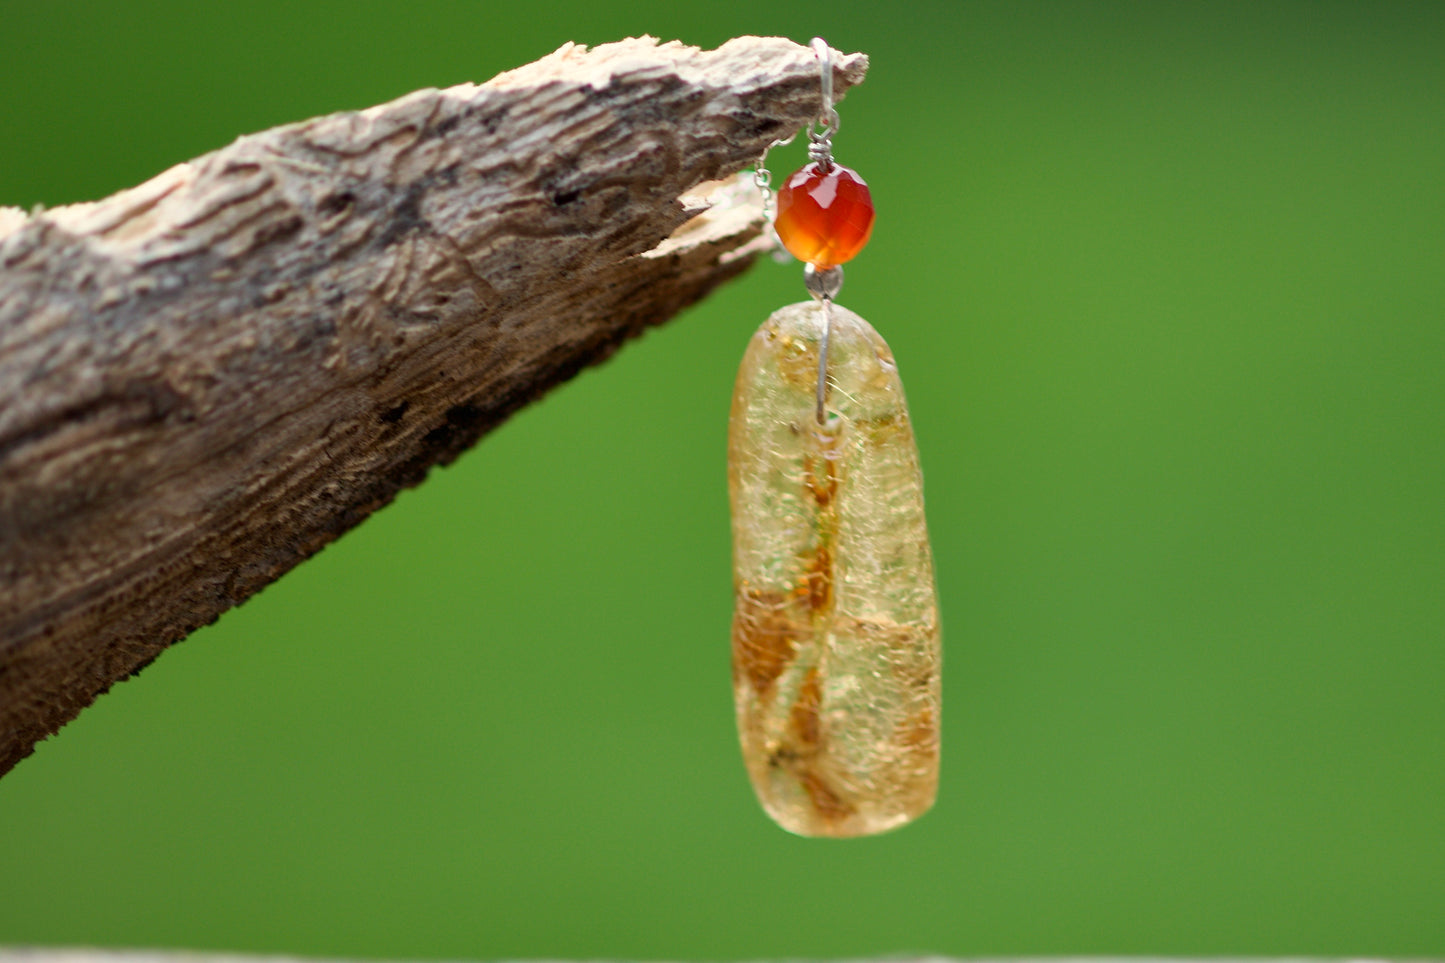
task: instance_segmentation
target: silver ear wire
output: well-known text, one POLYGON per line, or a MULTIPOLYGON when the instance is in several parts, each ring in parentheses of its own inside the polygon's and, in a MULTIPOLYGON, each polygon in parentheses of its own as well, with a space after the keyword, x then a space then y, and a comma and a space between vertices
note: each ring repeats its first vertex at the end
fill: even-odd
POLYGON ((832 137, 840 129, 840 118, 834 104, 831 47, 820 37, 813 37, 811 46, 820 65, 821 111, 814 125, 809 130, 809 157, 826 172, 832 165, 832 137))

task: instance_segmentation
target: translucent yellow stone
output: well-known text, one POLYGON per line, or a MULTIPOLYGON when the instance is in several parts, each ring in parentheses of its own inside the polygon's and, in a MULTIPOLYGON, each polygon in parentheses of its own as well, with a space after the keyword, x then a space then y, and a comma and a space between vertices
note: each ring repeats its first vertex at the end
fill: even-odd
POLYGON ((927 811, 935 797, 938 771, 941 649, 933 567, 924 518, 921 473, 901 383, 889 347, 870 325, 851 311, 832 306, 826 424, 817 422, 815 400, 823 306, 810 301, 776 311, 753 336, 738 374, 731 413, 729 471, 734 547, 733 681, 744 760, 762 807, 784 828, 799 835, 845 837, 882 832, 903 825, 927 811))

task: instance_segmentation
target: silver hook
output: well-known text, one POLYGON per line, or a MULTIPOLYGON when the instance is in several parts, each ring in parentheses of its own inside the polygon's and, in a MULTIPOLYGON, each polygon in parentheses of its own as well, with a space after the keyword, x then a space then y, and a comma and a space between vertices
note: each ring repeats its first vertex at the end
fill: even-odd
POLYGON ((832 136, 838 132, 841 121, 834 104, 833 87, 833 75, 830 46, 820 37, 814 37, 810 45, 818 60, 820 68, 820 81, 822 109, 815 123, 809 130, 810 145, 809 157, 825 171, 832 166, 832 136))
POLYGON ((820 37, 813 37, 810 45, 818 59, 821 70, 821 91, 825 114, 832 110, 833 104, 831 58, 831 47, 820 37))

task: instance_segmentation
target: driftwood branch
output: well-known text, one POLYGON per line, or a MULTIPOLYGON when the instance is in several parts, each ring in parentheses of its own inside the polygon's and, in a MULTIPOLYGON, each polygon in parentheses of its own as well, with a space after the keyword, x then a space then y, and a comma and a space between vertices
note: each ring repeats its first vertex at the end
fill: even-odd
MULTIPOLYGON (((809 49, 784 40, 742 38, 711 52, 642 38, 588 50, 574 45, 486 84, 422 91, 366 111, 328 116, 249 136, 105 200, 28 215, 0 208, 0 773, 109 687, 269 583, 458 454, 514 411, 744 269, 759 246, 757 197, 738 193, 708 209, 705 186, 755 161, 769 143, 808 123, 819 107, 817 63, 809 49)), ((834 84, 839 92, 862 79, 867 58, 837 55, 834 84)))

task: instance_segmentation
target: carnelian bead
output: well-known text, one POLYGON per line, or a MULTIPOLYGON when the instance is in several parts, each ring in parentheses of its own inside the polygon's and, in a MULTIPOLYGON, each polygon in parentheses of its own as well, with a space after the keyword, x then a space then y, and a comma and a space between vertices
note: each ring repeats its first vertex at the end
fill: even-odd
POLYGON ((855 171, 832 162, 825 172, 817 163, 810 163, 789 176, 778 193, 775 228, 784 247, 797 258, 819 269, 834 267, 850 260, 865 246, 871 234, 875 213, 868 187, 855 171))

